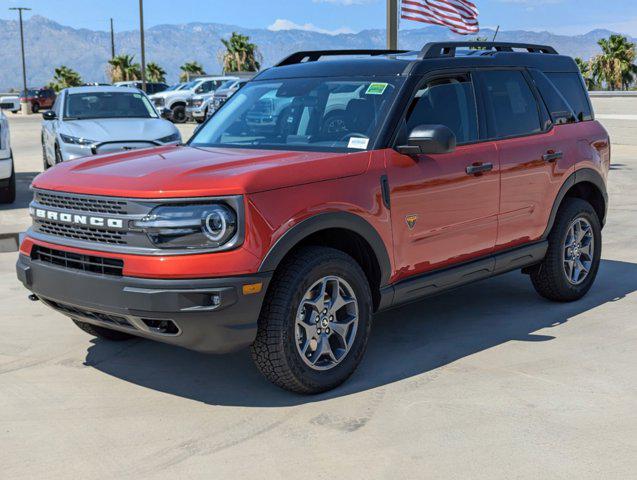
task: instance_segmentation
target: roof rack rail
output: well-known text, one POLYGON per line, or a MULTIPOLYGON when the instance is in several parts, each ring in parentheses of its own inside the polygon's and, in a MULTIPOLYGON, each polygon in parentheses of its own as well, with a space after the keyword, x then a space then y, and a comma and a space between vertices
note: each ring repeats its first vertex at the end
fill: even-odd
POLYGON ((403 50, 360 49, 358 50, 354 49, 350 50, 346 49, 344 50, 328 50, 302 51, 296 52, 285 58, 275 65, 277 67, 301 63, 304 61, 311 62, 316 61, 325 56, 365 55, 372 56, 407 53, 409 51, 403 50))
POLYGON ((478 47, 481 49, 509 52, 514 52, 513 48, 525 49, 531 53, 555 54, 559 53, 551 46, 520 43, 493 42, 467 41, 465 42, 434 42, 426 44, 419 53, 418 57, 422 59, 427 58, 449 57, 454 57, 456 53, 456 49, 460 47, 478 47))

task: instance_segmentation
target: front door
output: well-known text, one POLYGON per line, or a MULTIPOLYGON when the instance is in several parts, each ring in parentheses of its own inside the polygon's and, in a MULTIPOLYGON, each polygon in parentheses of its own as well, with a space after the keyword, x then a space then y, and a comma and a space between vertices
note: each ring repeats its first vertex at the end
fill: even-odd
POLYGON ((499 206, 499 170, 497 150, 493 142, 481 142, 474 84, 469 74, 431 79, 421 85, 407 114, 398 142, 404 141, 409 132, 416 126, 441 124, 450 128, 456 135, 458 146, 452 153, 408 156, 387 149, 387 171, 390 193, 396 274, 395 281, 414 275, 441 268, 489 254, 493 251, 497 235, 497 222, 499 206))

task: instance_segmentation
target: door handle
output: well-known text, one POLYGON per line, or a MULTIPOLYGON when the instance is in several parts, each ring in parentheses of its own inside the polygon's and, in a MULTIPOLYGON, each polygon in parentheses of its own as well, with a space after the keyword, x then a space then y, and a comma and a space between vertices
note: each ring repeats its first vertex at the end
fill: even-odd
POLYGON ((550 150, 542 156, 543 160, 547 162, 553 162, 555 161, 563 158, 563 152, 559 151, 556 151, 550 150))
POLYGON ((475 163, 466 167, 466 173, 470 175, 479 175, 485 172, 491 171, 493 168, 493 163, 475 163))

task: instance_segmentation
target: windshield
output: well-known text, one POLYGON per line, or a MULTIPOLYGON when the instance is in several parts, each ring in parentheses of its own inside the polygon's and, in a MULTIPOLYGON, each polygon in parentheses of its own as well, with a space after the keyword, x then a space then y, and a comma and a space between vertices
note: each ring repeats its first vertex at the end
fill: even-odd
POLYGON ((218 88, 219 90, 228 89, 232 87, 237 81, 235 80, 228 80, 221 84, 218 88))
POLYGON ((387 79, 366 79, 346 78, 342 79, 326 78, 309 79, 305 78, 250 82, 231 97, 192 138, 189 145, 204 147, 226 147, 289 150, 334 151, 364 150, 372 146, 380 126, 403 80, 392 77, 387 79))
POLYGON ((200 82, 201 81, 191 81, 182 85, 180 89, 179 87, 179 90, 191 90, 195 88, 200 82))
POLYGON ((36 95, 37 91, 35 90, 26 90, 28 91, 23 90, 20 92, 20 96, 23 97, 31 97, 36 95))
POLYGON ((122 118, 157 118, 157 114, 152 106, 146 96, 140 93, 126 92, 87 92, 85 93, 79 93, 67 94, 65 100, 64 119, 71 119, 122 118))
POLYGON ((176 84, 171 86, 164 90, 165 91, 170 91, 179 90, 185 85, 182 83, 178 84, 176 84))

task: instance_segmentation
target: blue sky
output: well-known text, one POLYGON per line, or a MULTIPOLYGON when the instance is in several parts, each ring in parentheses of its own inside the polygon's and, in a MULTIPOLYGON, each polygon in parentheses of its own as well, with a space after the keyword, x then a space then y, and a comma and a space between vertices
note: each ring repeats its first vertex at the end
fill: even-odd
MULTIPOLYGON (((354 32, 369 28, 384 28, 385 0, 159 0, 145 0, 145 22, 147 26, 167 23, 171 24, 201 21, 233 24, 245 27, 280 29, 297 28, 322 31, 329 33, 354 32)), ((475 0, 480 10, 480 24, 484 27, 493 27, 499 24, 502 29, 548 30, 554 33, 574 34, 585 33, 596 28, 605 28, 637 36, 637 1, 629 0, 475 0)), ((9 12, 6 8, 19 5, 30 7, 37 13, 71 27, 107 30, 109 17, 114 17, 117 30, 137 29, 138 0, 0 0, 0 18, 15 18, 15 12, 9 12)), ((412 28, 422 26, 416 23, 403 21, 400 28, 412 28)))

